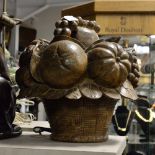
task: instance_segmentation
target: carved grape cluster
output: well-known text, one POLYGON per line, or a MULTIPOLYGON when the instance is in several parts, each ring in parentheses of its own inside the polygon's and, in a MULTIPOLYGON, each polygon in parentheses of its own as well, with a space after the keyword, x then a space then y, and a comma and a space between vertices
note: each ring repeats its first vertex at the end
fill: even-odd
POLYGON ((71 36, 72 32, 72 31, 76 31, 77 27, 77 25, 78 25, 76 21, 69 22, 69 21, 62 19, 58 21, 55 23, 56 28, 54 32, 54 34, 55 36, 60 35, 64 35, 71 36))
POLYGON ((100 30, 100 26, 98 25, 97 25, 96 21, 93 21, 85 20, 80 17, 79 18, 78 16, 79 26, 86 27, 90 29, 92 29, 96 31, 97 34, 100 30))
POLYGON ((135 52, 133 48, 132 50, 130 50, 129 54, 130 52, 130 58, 129 58, 132 63, 131 70, 131 71, 128 76, 129 81, 131 82, 134 88, 136 88, 138 86, 138 82, 140 77, 139 65, 138 67, 137 57, 135 52))
POLYGON ((56 30, 55 28, 54 34, 55 36, 60 35, 66 35, 72 37, 74 37, 75 36, 77 31, 78 31, 78 26, 85 27, 89 29, 92 29, 96 31, 97 34, 100 30, 100 26, 98 25, 97 25, 96 21, 93 21, 85 20, 80 17, 75 18, 75 20, 68 20, 67 18, 63 17, 63 18, 55 23, 56 30))

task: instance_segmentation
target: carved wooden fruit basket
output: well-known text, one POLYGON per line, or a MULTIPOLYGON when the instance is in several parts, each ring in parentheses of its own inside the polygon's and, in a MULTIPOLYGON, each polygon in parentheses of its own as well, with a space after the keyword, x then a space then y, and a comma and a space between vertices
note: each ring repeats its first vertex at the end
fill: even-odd
POLYGON ((81 18, 70 17, 66 16, 56 23, 56 28, 54 32, 55 37, 51 43, 41 39, 32 42, 31 44, 21 56, 19 62, 19 68, 16 75, 16 80, 20 87, 20 92, 19 97, 39 97, 44 100, 44 105, 52 131, 52 135, 51 136, 53 140, 71 142, 99 142, 107 140, 108 136, 108 127, 111 120, 115 104, 122 97, 119 95, 129 98, 135 99, 136 97, 132 84, 129 81, 138 82, 134 73, 131 77, 132 80, 127 80, 132 70, 133 65, 129 58, 129 53, 124 50, 120 45, 100 40, 97 34, 99 27, 95 21, 88 21, 81 18))

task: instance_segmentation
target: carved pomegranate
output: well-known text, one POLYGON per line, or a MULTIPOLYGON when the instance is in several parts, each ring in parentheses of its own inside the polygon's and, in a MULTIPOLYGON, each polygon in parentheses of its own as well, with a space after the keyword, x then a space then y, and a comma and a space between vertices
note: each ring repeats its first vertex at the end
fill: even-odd
POLYGON ((123 49, 119 44, 110 42, 106 42, 101 40, 95 43, 87 50, 88 54, 88 73, 91 78, 94 79, 95 82, 105 87, 114 88, 119 87, 127 78, 128 74, 131 69, 131 64, 129 60, 129 54, 125 51, 123 49))

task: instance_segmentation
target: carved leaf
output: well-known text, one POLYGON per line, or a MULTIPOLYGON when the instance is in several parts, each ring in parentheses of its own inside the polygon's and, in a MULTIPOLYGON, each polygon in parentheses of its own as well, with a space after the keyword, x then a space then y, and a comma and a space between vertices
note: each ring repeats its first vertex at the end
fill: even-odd
POLYGON ((132 85, 130 81, 128 80, 126 80, 123 84, 120 90, 120 94, 124 97, 134 100, 138 99, 138 98, 137 94, 132 85))
POLYGON ((102 87, 102 93, 107 96, 113 99, 120 100, 118 99, 122 99, 121 98, 120 92, 116 89, 114 89, 102 87))
POLYGON ((79 89, 80 89, 81 93, 86 97, 92 99, 98 99, 102 97, 102 91, 101 91, 99 86, 97 85, 91 80, 86 79, 82 85, 81 85, 79 89))
POLYGON ((78 88, 75 88, 75 89, 71 91, 72 92, 68 94, 67 93, 66 98, 71 99, 80 99, 82 96, 78 88))
POLYGON ((55 89, 51 88, 46 85, 42 84, 37 84, 36 82, 36 85, 32 87, 28 88, 21 89, 19 93, 19 96, 17 97, 21 98, 26 97, 30 98, 33 97, 37 97, 47 99, 58 99, 64 96, 68 93, 68 90, 66 89, 55 89))

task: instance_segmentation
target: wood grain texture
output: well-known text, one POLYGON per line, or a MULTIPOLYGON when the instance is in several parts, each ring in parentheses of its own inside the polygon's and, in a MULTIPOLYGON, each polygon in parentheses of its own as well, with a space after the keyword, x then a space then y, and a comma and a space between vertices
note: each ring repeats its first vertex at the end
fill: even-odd
POLYGON ((155 34, 155 27, 154 29, 155 21, 155 0, 93 0, 95 1, 89 3, 77 6, 76 6, 62 10, 62 16, 67 15, 80 16, 86 19, 96 20, 96 21, 101 27, 100 35, 114 35, 121 34, 125 35, 132 34, 132 35, 137 34, 135 35, 142 34, 140 35, 145 34, 151 35, 149 34, 155 34))
POLYGON ((80 15, 85 16, 91 16, 89 15, 94 13, 94 9, 95 5, 94 7, 94 2, 90 2, 92 3, 88 3, 81 5, 80 5, 73 7, 67 8, 63 10, 62 9, 61 15, 63 16, 67 15, 82 16, 80 15))
POLYGON ((95 7, 94 11, 97 12, 155 12, 155 0, 95 0, 95 7))
POLYGON ((151 13, 155 13, 155 0, 93 0, 95 1, 84 4, 68 8, 63 9, 62 12, 62 16, 66 15, 83 16, 81 17, 89 16, 96 13, 122 13, 120 12, 129 13, 136 13, 134 12, 141 13, 145 13, 143 12, 151 13))
POLYGON ((155 34, 155 26, 154 28, 155 22, 155 15, 153 14, 97 14, 96 17, 96 21, 101 27, 100 35, 101 34, 136 34, 136 35, 141 34, 155 34))

